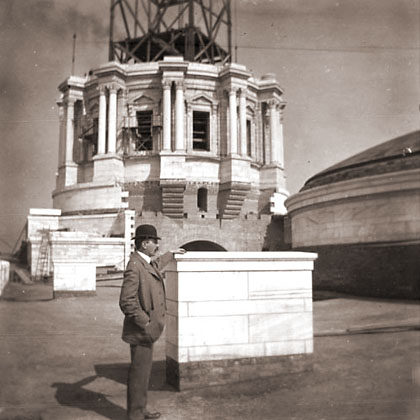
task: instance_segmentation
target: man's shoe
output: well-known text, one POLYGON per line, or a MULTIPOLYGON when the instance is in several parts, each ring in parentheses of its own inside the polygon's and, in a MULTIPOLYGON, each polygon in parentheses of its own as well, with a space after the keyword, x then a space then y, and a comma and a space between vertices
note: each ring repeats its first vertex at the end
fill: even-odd
POLYGON ((154 413, 147 411, 149 410, 145 410, 144 413, 144 418, 147 419, 156 419, 160 418, 161 414, 160 412, 152 412, 154 413))

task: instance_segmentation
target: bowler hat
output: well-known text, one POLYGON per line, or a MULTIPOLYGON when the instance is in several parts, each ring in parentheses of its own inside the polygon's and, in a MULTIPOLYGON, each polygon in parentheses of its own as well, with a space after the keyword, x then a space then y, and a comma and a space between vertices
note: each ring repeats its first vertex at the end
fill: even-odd
POLYGON ((146 224, 142 224, 144 225, 140 225, 136 228, 135 235, 132 239, 141 238, 147 239, 150 238, 154 239, 158 239, 160 240, 161 238, 157 236, 157 232, 155 227, 152 225, 146 224))

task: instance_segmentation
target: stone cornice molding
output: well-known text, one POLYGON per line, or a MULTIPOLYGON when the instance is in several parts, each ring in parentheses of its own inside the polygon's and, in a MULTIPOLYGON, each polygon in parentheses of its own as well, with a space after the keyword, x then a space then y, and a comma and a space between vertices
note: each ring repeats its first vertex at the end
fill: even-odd
POLYGON ((188 62, 184 60, 182 56, 166 56, 163 60, 158 62, 160 71, 165 73, 178 72, 184 73, 187 71, 189 64, 188 62))
POLYGON ((222 69, 219 74, 220 79, 230 78, 234 78, 242 80, 248 80, 252 75, 252 74, 245 66, 235 63, 232 63, 225 65, 222 69))
POLYGON ((389 194, 393 192, 398 193, 405 191, 416 190, 420 189, 420 169, 411 169, 413 170, 402 171, 382 174, 357 178, 311 188, 293 195, 286 200, 285 204, 290 214, 291 213, 309 207, 317 205, 324 205, 329 202, 379 194, 389 194))
POLYGON ((196 102, 201 98, 203 98, 213 105, 218 105, 218 101, 211 96, 204 92, 200 93, 198 93, 191 97, 192 98, 187 99, 187 103, 192 103, 196 102))

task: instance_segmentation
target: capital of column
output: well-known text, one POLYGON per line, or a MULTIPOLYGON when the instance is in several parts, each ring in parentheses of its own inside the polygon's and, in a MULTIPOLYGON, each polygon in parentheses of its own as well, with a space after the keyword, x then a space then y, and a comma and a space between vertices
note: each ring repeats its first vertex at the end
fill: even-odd
POLYGON ((272 99, 267 102, 269 108, 272 109, 276 109, 279 103, 277 100, 272 99))
POLYGON ((103 86, 107 89, 109 89, 108 90, 110 94, 114 94, 118 93, 119 90, 121 90, 121 87, 114 83, 110 83, 103 86))
POLYGON ((185 87, 184 82, 183 80, 176 80, 175 83, 176 90, 184 90, 185 87))
POLYGON ((172 83, 172 81, 168 80, 162 80, 162 87, 164 90, 168 90, 171 89, 172 83))
POLYGON ((245 88, 240 88, 239 91, 240 98, 246 98, 247 93, 247 89, 245 88))
POLYGON ((231 87, 228 91, 229 96, 236 96, 239 89, 236 87, 231 87))

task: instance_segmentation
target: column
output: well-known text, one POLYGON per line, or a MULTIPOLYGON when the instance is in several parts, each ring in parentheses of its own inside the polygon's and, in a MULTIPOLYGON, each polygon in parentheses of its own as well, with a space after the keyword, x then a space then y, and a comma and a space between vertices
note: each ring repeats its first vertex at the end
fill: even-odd
POLYGON ((270 142, 271 150, 269 162, 272 163, 278 161, 278 146, 277 148, 278 140, 278 113, 276 109, 277 105, 275 101, 269 101, 269 110, 270 138, 270 142))
POLYGON ((240 92, 239 107, 240 129, 240 135, 241 155, 243 156, 247 156, 247 144, 246 121, 246 90, 242 88, 240 92))
POLYGON ((98 154, 105 154, 106 146, 106 101, 105 88, 101 87, 100 89, 99 104, 99 110, 98 133, 98 154))
POLYGON ((171 82, 165 80, 163 83, 163 151, 171 151, 171 89, 171 82))
POLYGON ((66 134, 65 157, 65 163, 73 163, 73 154, 74 132, 74 100, 68 99, 67 105, 66 116, 66 134))
POLYGON ((218 106, 214 104, 212 106, 211 120, 210 137, 210 151, 218 155, 220 155, 220 149, 219 138, 220 136, 218 124, 218 106))
POLYGON ((230 154, 238 154, 237 121, 237 108, 236 89, 231 89, 229 92, 229 102, 230 136, 230 154))
POLYGON ((65 114, 64 103, 60 101, 57 104, 59 108, 59 143, 58 162, 58 166, 59 168, 64 165, 65 161, 65 151, 66 135, 65 114))
POLYGON ((283 118, 283 111, 285 107, 284 103, 282 106, 281 104, 278 112, 278 116, 277 120, 278 124, 278 139, 277 146, 278 144, 277 156, 277 160, 282 168, 284 168, 284 145, 283 126, 282 122, 283 118))
POLYGON ((116 153, 116 135, 117 103, 117 91, 116 87, 110 87, 109 92, 109 104, 108 127, 108 153, 116 153))
POLYGON ((187 113, 186 111, 187 124, 186 146, 187 153, 190 153, 193 149, 193 112, 192 107, 190 103, 187 103, 187 113))
POLYGON ((185 116, 184 107, 184 100, 183 81, 176 81, 176 87, 175 110, 175 151, 185 151, 184 128, 184 114, 185 116))

